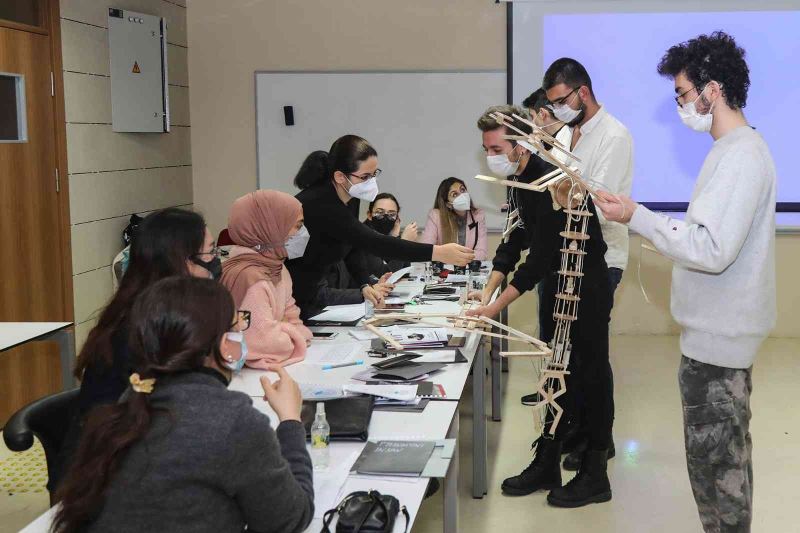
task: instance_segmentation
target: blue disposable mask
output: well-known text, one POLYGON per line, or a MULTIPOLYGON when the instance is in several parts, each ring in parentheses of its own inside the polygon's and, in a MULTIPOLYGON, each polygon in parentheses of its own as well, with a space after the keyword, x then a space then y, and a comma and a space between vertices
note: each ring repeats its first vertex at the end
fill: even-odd
POLYGON ((231 356, 223 355, 225 362, 225 366, 235 372, 241 371, 246 362, 248 351, 247 346, 243 332, 228 332, 226 335, 226 341, 238 343, 241 345, 241 356, 238 360, 233 361, 231 356))

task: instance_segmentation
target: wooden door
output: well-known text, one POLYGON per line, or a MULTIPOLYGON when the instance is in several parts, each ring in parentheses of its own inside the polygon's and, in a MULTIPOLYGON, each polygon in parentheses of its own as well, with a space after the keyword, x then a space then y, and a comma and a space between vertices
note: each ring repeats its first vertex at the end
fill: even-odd
MULTIPOLYGON (((49 0, 2 0, 21 5, 18 11, 4 7, 0 16, 13 17, 19 13, 17 20, 0 19, 0 144, 0 321, 71 321, 71 263, 66 260, 69 256, 68 215, 65 211, 66 191, 66 169, 60 168, 59 148, 63 129, 63 99, 56 97, 56 82, 53 56, 55 36, 51 30, 53 14, 49 0)), ((60 390, 61 378, 57 345, 38 343, 0 353, 0 426, 18 408, 35 399, 60 390)))

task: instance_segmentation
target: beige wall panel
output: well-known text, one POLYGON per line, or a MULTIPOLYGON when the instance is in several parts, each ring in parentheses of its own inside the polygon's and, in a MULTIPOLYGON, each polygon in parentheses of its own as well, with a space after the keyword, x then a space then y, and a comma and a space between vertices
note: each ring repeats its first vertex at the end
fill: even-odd
POLYGON ((122 232, 128 223, 129 215, 96 221, 72 226, 72 239, 73 271, 76 275, 110 265, 115 257, 123 247, 122 232))
POLYGON ((75 311, 75 322, 80 323, 90 319, 104 307, 107 303, 112 294, 112 284, 111 271, 110 267, 104 267, 99 269, 73 276, 74 291, 75 297, 74 307, 75 311))
POLYGON ((190 139, 190 128, 175 128, 169 133, 162 134, 152 133, 145 134, 137 133, 113 133, 110 125, 78 124, 67 124, 67 129, 69 170, 71 174, 76 173, 185 165, 191 164, 190 139))
POLYGON ((174 85, 189 86, 188 63, 188 49, 170 44, 167 48, 168 56, 168 80, 170 85, 174 85))
POLYGON ((111 111, 110 77, 65 72, 64 77, 66 122, 101 123, 110 124, 112 120, 111 111))
POLYGON ((189 88, 170 85, 169 88, 169 97, 170 121, 173 126, 190 126, 191 122, 190 117, 189 88))
POLYGON ((109 56, 107 30, 68 20, 61 19, 63 70, 105 75, 109 77, 109 56))
POLYGON ((178 205, 192 204, 191 166, 127 171, 95 173, 74 175, 70 177, 70 192, 72 223, 75 224, 143 212, 178 205))

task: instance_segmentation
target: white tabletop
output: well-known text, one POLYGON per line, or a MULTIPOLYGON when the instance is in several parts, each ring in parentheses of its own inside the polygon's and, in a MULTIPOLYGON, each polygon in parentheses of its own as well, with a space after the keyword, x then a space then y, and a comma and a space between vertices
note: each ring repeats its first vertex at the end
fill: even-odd
POLYGON ((0 351, 4 351, 51 333, 64 329, 72 325, 72 322, 0 322, 0 351))

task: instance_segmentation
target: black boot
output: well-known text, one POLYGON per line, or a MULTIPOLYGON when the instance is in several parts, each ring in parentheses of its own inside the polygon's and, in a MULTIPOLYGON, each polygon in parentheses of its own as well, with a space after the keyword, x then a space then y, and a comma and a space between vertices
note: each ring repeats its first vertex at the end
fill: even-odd
POLYGON ((521 474, 505 479, 502 484, 501 488, 504 494, 518 496, 530 494, 541 489, 550 489, 561 487, 561 472, 560 468, 561 442, 540 437, 531 447, 535 449, 533 461, 521 474))
MULTIPOLYGON (((576 446, 563 461, 563 469, 570 471, 576 471, 580 470, 582 460, 585 452, 588 447, 588 438, 576 446)), ((615 457, 615 447, 613 439, 612 437, 609 442, 607 459, 611 459, 615 457)))
POLYGON ((548 495, 547 500, 549 504, 558 507, 572 508, 585 506, 591 503, 598 503, 610 501, 612 497, 611 487, 607 474, 607 450, 586 450, 581 468, 577 475, 563 487, 552 490, 548 495))

